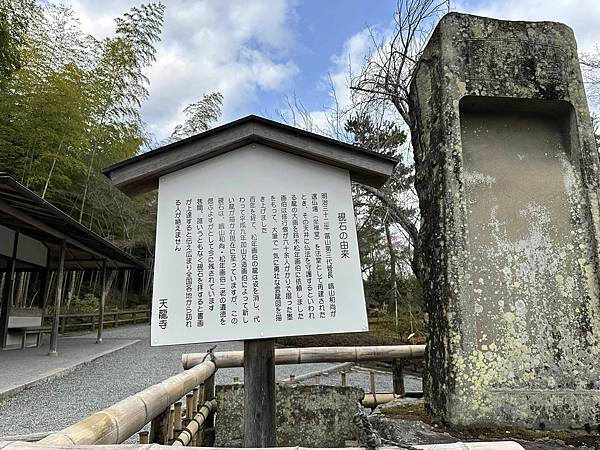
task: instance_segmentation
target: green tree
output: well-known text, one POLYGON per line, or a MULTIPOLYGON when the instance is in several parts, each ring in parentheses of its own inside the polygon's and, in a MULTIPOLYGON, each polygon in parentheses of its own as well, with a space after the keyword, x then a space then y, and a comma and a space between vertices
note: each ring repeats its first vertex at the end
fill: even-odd
POLYGON ((221 93, 217 92, 212 92, 203 96, 200 100, 187 106, 183 111, 185 118, 184 123, 176 126, 173 131, 170 137, 170 141, 172 142, 184 139, 188 137, 208 130, 213 122, 217 121, 221 114, 221 109, 223 101, 223 97, 221 93))
POLYGON ((21 67, 21 51, 25 43, 28 28, 33 19, 40 13, 40 9, 34 0, 0 0, 0 89, 4 88, 6 83, 13 73, 21 67))

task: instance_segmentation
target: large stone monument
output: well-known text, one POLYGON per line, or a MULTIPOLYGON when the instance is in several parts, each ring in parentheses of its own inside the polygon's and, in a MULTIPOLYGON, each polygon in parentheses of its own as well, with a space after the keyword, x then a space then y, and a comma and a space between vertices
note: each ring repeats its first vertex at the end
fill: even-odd
POLYGON ((599 173, 598 158, 572 30, 563 24, 548 22, 513 22, 453 13, 441 19, 418 65, 411 89, 411 112, 419 131, 413 138, 422 223, 423 279, 428 313, 429 335, 425 389, 429 409, 435 418, 456 425, 503 425, 519 427, 597 427, 600 422, 599 173))

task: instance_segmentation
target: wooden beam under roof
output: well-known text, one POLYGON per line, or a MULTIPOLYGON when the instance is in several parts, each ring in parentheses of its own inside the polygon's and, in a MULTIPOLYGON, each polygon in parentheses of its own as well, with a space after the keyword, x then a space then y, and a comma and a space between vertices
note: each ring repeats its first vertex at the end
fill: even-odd
POLYGON ((380 187, 388 179, 397 163, 396 159, 313 133, 252 115, 205 132, 151 151, 108 167, 103 170, 104 174, 109 177, 115 186, 131 197, 158 188, 158 179, 162 176, 236 149, 251 143, 260 143, 279 150, 333 166, 348 170, 352 180, 375 187, 380 187))

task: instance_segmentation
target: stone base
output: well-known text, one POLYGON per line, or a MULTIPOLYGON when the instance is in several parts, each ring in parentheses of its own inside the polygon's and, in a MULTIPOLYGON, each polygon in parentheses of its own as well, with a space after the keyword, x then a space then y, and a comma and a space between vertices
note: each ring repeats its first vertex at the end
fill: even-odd
MULTIPOLYGON (((351 420, 357 411, 358 403, 362 401, 364 393, 361 389, 350 387, 326 386, 278 385, 276 389, 277 425, 277 446, 328 447, 344 447, 347 440, 357 440, 357 430, 351 420)), ((244 386, 239 384, 217 386, 216 393, 218 408, 215 429, 216 434, 215 447, 243 447, 244 401, 244 386)))

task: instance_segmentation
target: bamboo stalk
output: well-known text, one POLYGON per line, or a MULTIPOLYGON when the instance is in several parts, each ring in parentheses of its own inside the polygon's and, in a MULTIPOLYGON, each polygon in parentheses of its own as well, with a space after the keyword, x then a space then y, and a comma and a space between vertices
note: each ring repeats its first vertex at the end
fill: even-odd
POLYGON ((175 431, 179 431, 183 428, 182 425, 182 403, 181 401, 174 403, 174 409, 173 430, 175 431))
POLYGON ((198 412, 190 421, 180 434, 174 441, 172 445, 175 446, 187 446, 202 428, 208 417, 217 410, 217 403, 214 399, 206 402, 198 412))
POLYGON ((193 398, 193 394, 187 394, 186 397, 186 419, 190 420, 195 416, 195 412, 193 404, 194 402, 193 398))
POLYGON ((64 429, 45 438, 41 441, 47 444, 60 445, 109 444, 121 443, 140 430, 146 424, 151 421, 167 408, 196 386, 213 376, 216 369, 213 361, 206 361, 201 364, 161 382, 127 398, 108 408, 98 412, 64 429))
POLYGON ((402 397, 393 393, 370 393, 365 395, 362 401, 362 405, 367 408, 374 408, 378 405, 386 403, 398 398, 402 397))
MULTIPOLYGON (((314 363, 343 362, 388 361, 395 359, 423 358, 425 350, 425 345, 397 345, 393 346, 369 346, 347 347, 318 347, 296 348, 283 348, 275 350, 275 364, 291 364, 314 363)), ((217 368, 243 367, 243 351, 226 351, 224 352, 214 352, 217 368)), ((188 369, 202 362, 207 355, 204 353, 182 354, 182 362, 184 369, 188 369)))
POLYGON ((168 422, 167 443, 172 443, 174 436, 174 423, 175 411, 173 407, 169 410, 168 422))
POLYGON ((199 397, 198 399, 199 393, 199 388, 197 387, 192 390, 193 402, 192 408, 195 414, 197 412, 199 403, 199 397))
MULTIPOLYGON (((322 375, 326 376, 329 374, 337 372, 343 369, 349 369, 353 367, 355 363, 342 363, 342 364, 331 366, 325 369, 314 371, 302 374, 294 377, 294 381, 298 382, 314 378, 322 375)), ((279 383, 283 383, 286 384, 291 382, 286 378, 279 381, 279 383)))

